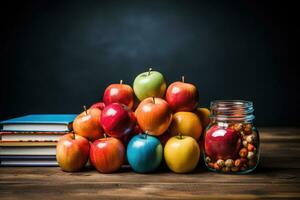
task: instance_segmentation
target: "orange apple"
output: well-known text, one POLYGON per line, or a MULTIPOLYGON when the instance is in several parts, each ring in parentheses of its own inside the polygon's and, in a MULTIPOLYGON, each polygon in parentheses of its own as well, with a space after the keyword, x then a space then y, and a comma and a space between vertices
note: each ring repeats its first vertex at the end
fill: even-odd
POLYGON ((172 113, 171 109, 166 101, 160 98, 152 97, 148 97, 141 102, 137 108, 135 112, 138 124, 143 131, 150 135, 158 136, 164 133, 168 128, 172 120, 172 113))
POLYGON ((85 111, 78 115, 73 122, 73 129, 75 133, 84 137, 91 141, 93 141, 102 137, 103 137, 103 131, 101 127, 100 122, 101 110, 97 108, 91 108, 86 110, 85 106, 85 111))
POLYGON ((207 127, 207 126, 210 122, 210 117, 209 119, 210 114, 210 110, 206 108, 197 108, 195 111, 195 112, 199 118, 202 124, 203 129, 207 127))
POLYGON ((201 122, 199 118, 195 113, 191 112, 178 112, 173 115, 173 117, 172 122, 169 129, 170 133, 174 136, 181 134, 184 136, 190 136, 197 140, 200 138, 202 131, 202 127, 201 122))
POLYGON ((84 167, 88 160, 89 156, 90 145, 88 140, 85 138, 79 135, 73 134, 67 134, 63 136, 59 138, 59 140, 56 147, 56 158, 59 165, 63 171, 72 172, 81 170, 84 167))

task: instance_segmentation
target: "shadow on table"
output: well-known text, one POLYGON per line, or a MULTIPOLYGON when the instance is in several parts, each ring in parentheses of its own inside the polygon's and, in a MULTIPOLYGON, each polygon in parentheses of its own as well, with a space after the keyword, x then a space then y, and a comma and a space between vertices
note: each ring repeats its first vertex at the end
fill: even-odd
MULTIPOLYGON (((286 169, 282 167, 276 166, 271 166, 267 163, 269 163, 268 159, 261 159, 260 163, 256 169, 252 172, 247 174, 270 174, 286 172, 286 169)), ((215 173, 208 170, 203 162, 200 162, 194 171, 189 173, 184 173, 187 174, 194 174, 211 173, 215 173)), ((164 162, 163 162, 158 169, 153 172, 147 173, 142 173, 145 174, 164 174, 173 173, 167 166, 164 162)), ((118 171, 113 173, 114 174, 131 173, 135 173, 129 164, 124 164, 118 171)), ((84 168, 81 172, 91 172, 96 171, 95 167, 89 166, 84 168)))

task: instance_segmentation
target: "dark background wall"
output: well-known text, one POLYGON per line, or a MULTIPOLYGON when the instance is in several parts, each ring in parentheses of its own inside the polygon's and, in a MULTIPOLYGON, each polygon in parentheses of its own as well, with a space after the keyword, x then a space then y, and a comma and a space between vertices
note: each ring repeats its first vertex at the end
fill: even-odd
POLYGON ((108 84, 117 82, 122 79, 131 85, 135 76, 144 71, 150 66, 164 74, 169 83, 180 79, 180 75, 185 75, 187 80, 197 85, 200 93, 200 104, 207 107, 212 99, 238 99, 253 100, 255 107, 256 121, 259 126, 280 126, 285 125, 298 126, 299 99, 296 95, 299 88, 294 71, 288 65, 288 7, 283 1, 160 1, 51 1, 10 1, 1 5, 1 104, 1 119, 32 113, 80 113, 83 104, 89 105, 101 99, 103 91, 108 84))

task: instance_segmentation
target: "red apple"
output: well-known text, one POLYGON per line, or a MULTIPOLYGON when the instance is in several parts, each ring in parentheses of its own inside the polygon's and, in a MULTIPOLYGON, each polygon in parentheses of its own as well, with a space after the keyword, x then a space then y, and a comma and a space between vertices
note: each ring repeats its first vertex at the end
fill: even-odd
MULTIPOLYGON (((139 134, 143 132, 137 124, 136 125, 134 128, 129 134, 125 135, 121 138, 120 139, 124 145, 126 148, 129 142, 134 136, 139 134)), ((127 158, 125 155, 124 164, 128 164, 127 158)))
POLYGON ((177 81, 169 85, 169 86, 166 93, 166 100, 169 104, 171 108, 174 112, 183 111, 193 111, 197 106, 199 97, 198 96, 198 91, 195 85, 189 83, 185 83, 184 81, 184 77, 182 77, 182 82, 177 81))
POLYGON ((136 123, 136 119, 133 112, 129 109, 126 105, 117 103, 112 103, 104 108, 101 115, 101 124, 105 132, 109 135, 113 137, 121 138, 121 137, 130 133, 134 127, 136 123))
POLYGON ((159 136, 158 137, 158 138, 163 146, 164 147, 167 141, 172 137, 174 136, 168 131, 166 131, 166 132, 159 136))
POLYGON ((233 131, 233 129, 229 128, 225 128, 217 126, 213 126, 207 131, 205 136, 204 139, 204 150, 207 156, 216 161, 216 160, 221 159, 225 160, 228 159, 235 159, 238 155, 239 150, 241 143, 241 138, 239 134, 233 131))
POLYGON ((106 105, 102 102, 97 102, 93 104, 90 108, 97 108, 101 110, 103 110, 105 106, 106 105))
POLYGON ((143 131, 139 126, 137 123, 136 125, 132 131, 133 136, 134 135, 137 135, 143 132, 143 131))
POLYGON ((121 141, 115 138, 111 137, 106 137, 95 141, 91 144, 90 153, 90 160, 92 164, 99 172, 104 173, 111 173, 117 171, 122 165, 124 161, 125 157, 125 148, 121 141))
POLYGON ((136 124, 132 131, 128 134, 123 136, 121 139, 121 140, 126 147, 128 143, 132 137, 139 134, 143 132, 141 128, 136 124))
POLYGON ((84 167, 88 160, 89 156, 89 150, 90 148, 89 141, 85 138, 79 135, 73 134, 67 134, 63 136, 59 139, 59 140, 56 147, 56 159, 59 165, 63 171, 71 172, 78 171, 84 167))
POLYGON ((137 108, 135 112, 138 124, 143 131, 146 132, 151 135, 158 136, 164 133, 168 128, 172 120, 172 111, 166 101, 160 98, 152 97, 148 97, 141 102, 137 108))
POLYGON ((130 85, 125 84, 124 85, 122 80, 121 79, 120 84, 112 84, 107 87, 104 93, 103 98, 103 103, 104 101, 105 105, 108 105, 112 103, 120 103, 125 105, 132 109, 134 105, 134 92, 130 85))
POLYGON ((84 105, 85 111, 80 114, 74 119, 73 124, 73 128, 75 133, 84 137, 91 141, 93 141, 102 137, 103 135, 103 131, 101 127, 100 122, 101 110, 97 108, 91 108, 87 110, 86 109, 84 105))

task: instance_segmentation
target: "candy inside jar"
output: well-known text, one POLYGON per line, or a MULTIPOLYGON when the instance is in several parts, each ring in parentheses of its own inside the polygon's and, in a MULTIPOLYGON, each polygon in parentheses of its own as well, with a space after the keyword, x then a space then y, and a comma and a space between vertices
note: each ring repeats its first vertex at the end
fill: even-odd
POLYGON ((246 101, 215 101, 211 103, 211 109, 212 113, 211 118, 211 122, 205 131, 204 140, 204 155, 206 166, 211 170, 226 173, 247 173, 253 171, 257 166, 259 159, 259 136, 257 131, 253 124, 253 106, 252 102, 246 101))

